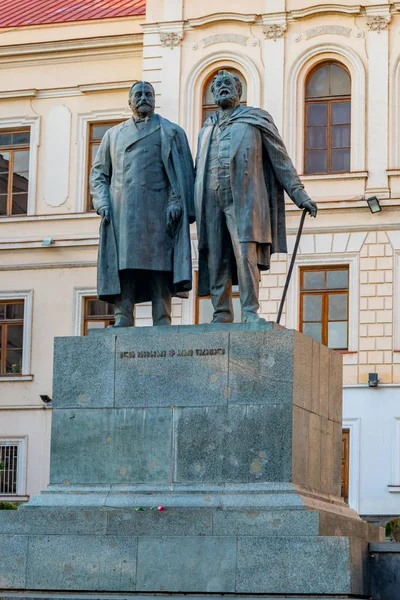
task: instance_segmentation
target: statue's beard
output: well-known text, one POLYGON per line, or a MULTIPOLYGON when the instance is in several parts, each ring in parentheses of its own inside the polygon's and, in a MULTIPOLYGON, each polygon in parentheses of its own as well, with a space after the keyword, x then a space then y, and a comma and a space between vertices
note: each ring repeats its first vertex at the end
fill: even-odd
POLYGON ((150 116, 154 113, 154 105, 151 103, 140 103, 139 105, 131 107, 133 112, 136 117, 140 117, 142 118, 150 116))
POLYGON ((240 100, 236 94, 230 92, 228 93, 224 93, 224 90, 217 92, 214 96, 214 100, 217 106, 225 110, 234 107, 238 105, 240 100))

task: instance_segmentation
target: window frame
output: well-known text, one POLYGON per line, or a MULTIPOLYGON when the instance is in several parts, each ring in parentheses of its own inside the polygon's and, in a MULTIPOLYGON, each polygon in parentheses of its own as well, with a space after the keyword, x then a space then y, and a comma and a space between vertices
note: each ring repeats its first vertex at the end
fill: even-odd
POLYGON ((96 213, 95 209, 91 207, 90 180, 90 174, 92 166, 91 163, 91 150, 92 146, 96 144, 100 145, 102 137, 99 144, 99 138, 92 139, 92 133, 93 127, 103 126, 110 124, 111 127, 119 124, 124 120, 112 119, 105 119, 101 120, 89 121, 87 125, 88 127, 88 131, 86 149, 86 183, 85 206, 85 212, 90 213, 96 213))
POLYGON ((14 499, 26 496, 27 472, 27 436, 17 437, 0 437, 0 446, 11 445, 18 446, 17 464, 16 485, 16 494, 0 494, 0 498, 7 498, 14 499))
POLYGON ((304 88, 304 108, 303 121, 304 125, 303 146, 303 171, 304 175, 311 176, 332 175, 337 174, 348 173, 351 171, 352 149, 351 143, 352 133, 351 110, 352 112, 352 95, 336 96, 326 96, 307 98, 307 88, 309 80, 317 70, 325 65, 336 65, 344 69, 350 77, 350 88, 352 84, 351 79, 351 74, 345 65, 340 62, 332 60, 325 60, 314 65, 308 72, 305 79, 304 88), (327 103, 327 144, 326 148, 327 154, 327 169, 324 171, 308 171, 307 168, 308 145, 308 104, 327 103), (332 104, 340 102, 350 102, 350 146, 343 147, 349 149, 349 163, 348 168, 340 171, 331 169, 332 145, 332 104))
MULTIPOLYGON (((18 213, 12 214, 13 194, 14 164, 15 156, 15 151, 28 151, 30 154, 31 148, 31 141, 27 144, 20 144, 0 145, 0 154, 7 151, 10 155, 8 171, 8 184, 6 204, 6 215, 0 215, 0 218, 9 217, 22 217, 28 215, 28 202, 30 183, 29 164, 28 167, 28 189, 26 193, 27 195, 27 209, 26 213, 18 213)), ((17 133, 28 133, 31 138, 31 128, 28 126, 21 126, 19 127, 4 129, 0 131, 1 135, 17 133)))
POLYGON ((109 315, 109 318, 107 318, 107 315, 101 316, 102 315, 96 316, 87 316, 87 307, 89 301, 98 300, 97 295, 92 295, 88 296, 83 296, 83 326, 82 335, 87 337, 88 333, 88 322, 108 322, 108 325, 105 325, 105 328, 111 324, 115 321, 114 315, 109 315))
POLYGON ((348 352, 350 344, 350 270, 349 265, 339 264, 323 265, 299 266, 299 331, 303 333, 303 304, 302 299, 303 295, 322 295, 322 306, 321 325, 322 329, 321 336, 321 343, 328 347, 328 326, 329 322, 328 315, 328 299, 329 295, 339 294, 343 295, 347 292, 347 343, 346 348, 329 348, 341 352, 348 352), (348 275, 348 284, 347 288, 306 289, 303 289, 304 272, 317 271, 333 271, 337 270, 347 271, 348 275))
POLYGON ((14 373, 0 374, 0 382, 5 381, 20 380, 32 380, 34 375, 30 374, 31 360, 31 348, 32 326, 32 316, 33 294, 32 290, 27 291, 11 292, 0 292, 0 301, 3 301, 12 303, 19 300, 24 300, 23 333, 22 366, 21 373, 14 373))

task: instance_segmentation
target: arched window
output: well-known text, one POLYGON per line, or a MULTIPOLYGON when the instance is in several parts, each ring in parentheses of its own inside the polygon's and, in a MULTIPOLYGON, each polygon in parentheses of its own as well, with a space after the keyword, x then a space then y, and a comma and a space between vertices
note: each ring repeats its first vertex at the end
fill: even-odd
MULTIPOLYGON (((216 111, 218 107, 214 102, 213 96, 211 90, 212 80, 216 75, 223 67, 222 67, 212 73, 207 79, 204 85, 203 91, 202 114, 202 123, 212 115, 216 111)), ((241 105, 247 105, 247 85, 246 81, 241 73, 235 69, 229 67, 225 67, 229 71, 235 73, 241 80, 243 89, 242 94, 240 101, 241 105)))
POLYGON ((350 170, 351 98, 351 78, 345 67, 333 62, 325 62, 314 68, 308 76, 306 83, 305 106, 305 173, 309 174, 346 172, 350 170))

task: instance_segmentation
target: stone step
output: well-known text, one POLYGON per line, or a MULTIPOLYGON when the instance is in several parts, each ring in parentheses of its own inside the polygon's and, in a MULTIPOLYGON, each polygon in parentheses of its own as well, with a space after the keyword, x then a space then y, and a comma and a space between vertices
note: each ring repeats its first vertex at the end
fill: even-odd
POLYGON ((222 600, 253 600, 265 600, 274 598, 278 600, 341 600, 347 599, 352 600, 367 600, 364 598, 344 595, 335 595, 323 596, 319 595, 307 596, 293 596, 271 595, 255 596, 247 595, 243 596, 239 595, 225 595, 220 596, 198 595, 193 595, 187 594, 183 595, 169 594, 147 595, 133 594, 114 594, 98 592, 88 593, 48 592, 50 593, 26 592, 6 592, 3 596, 0 589, 0 600, 20 600, 24 599, 31 600, 162 600, 168 598, 172 600, 222 600))

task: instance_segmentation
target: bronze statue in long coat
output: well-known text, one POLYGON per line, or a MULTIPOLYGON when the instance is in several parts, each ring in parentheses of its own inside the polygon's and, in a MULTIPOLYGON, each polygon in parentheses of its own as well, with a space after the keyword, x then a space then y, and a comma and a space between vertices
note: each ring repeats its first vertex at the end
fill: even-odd
POLYGON ((287 252, 286 239, 284 191, 299 208, 306 208, 312 216, 316 216, 317 206, 307 195, 271 116, 265 110, 240 105, 241 83, 237 75, 221 70, 214 79, 212 86, 215 101, 219 108, 204 124, 199 135, 196 163, 195 206, 199 248, 199 273, 198 296, 211 295, 214 309, 213 322, 229 322, 233 321, 232 294, 232 283, 238 282, 242 312, 242 321, 246 322, 259 320, 258 303, 260 271, 269 269, 271 254, 287 252))
POLYGON ((137 82, 130 90, 130 105, 133 111, 133 117, 107 131, 101 143, 91 173, 91 191, 93 195, 93 205, 101 216, 98 268, 98 298, 115 304, 116 326, 128 326, 133 324, 133 304, 152 300, 154 324, 171 324, 171 296, 189 292, 192 285, 192 271, 189 222, 194 220, 193 190, 194 180, 193 161, 185 133, 179 126, 154 113, 154 91, 151 85, 145 82, 137 82))

